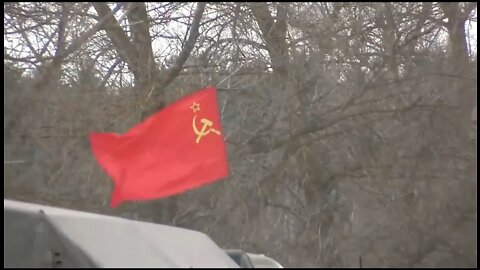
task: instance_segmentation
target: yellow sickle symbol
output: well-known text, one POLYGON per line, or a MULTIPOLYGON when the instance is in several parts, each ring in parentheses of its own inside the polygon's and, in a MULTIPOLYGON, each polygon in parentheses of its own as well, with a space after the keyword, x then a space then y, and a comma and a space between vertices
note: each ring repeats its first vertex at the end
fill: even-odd
POLYGON ((211 132, 215 133, 215 134, 219 135, 221 134, 220 131, 217 130, 213 128, 211 128, 213 124, 213 122, 205 118, 201 119, 201 122, 203 125, 200 131, 197 129, 196 124, 196 119, 197 115, 195 115, 193 119, 192 126, 195 133, 196 135, 197 133, 196 143, 198 144, 201 138, 207 135, 211 132))

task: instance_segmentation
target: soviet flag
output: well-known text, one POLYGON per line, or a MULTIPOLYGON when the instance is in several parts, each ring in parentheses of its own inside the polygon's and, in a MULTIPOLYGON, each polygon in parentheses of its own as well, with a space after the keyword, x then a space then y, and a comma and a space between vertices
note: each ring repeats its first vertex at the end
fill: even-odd
POLYGON ((115 207, 125 201, 157 199, 177 194, 227 177, 229 173, 226 148, 222 132, 217 97, 217 91, 215 87, 208 87, 180 99, 133 127, 126 134, 104 133, 90 133, 90 140, 93 153, 100 165, 112 179, 115 185, 111 200, 111 207, 115 207))

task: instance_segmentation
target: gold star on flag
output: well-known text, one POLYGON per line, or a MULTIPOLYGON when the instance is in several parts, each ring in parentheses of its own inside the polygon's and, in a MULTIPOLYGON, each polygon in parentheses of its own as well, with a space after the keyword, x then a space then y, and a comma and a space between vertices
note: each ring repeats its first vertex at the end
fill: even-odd
POLYGON ((190 108, 192 109, 194 113, 198 111, 200 111, 200 104, 199 104, 195 102, 193 102, 193 104, 190 108))

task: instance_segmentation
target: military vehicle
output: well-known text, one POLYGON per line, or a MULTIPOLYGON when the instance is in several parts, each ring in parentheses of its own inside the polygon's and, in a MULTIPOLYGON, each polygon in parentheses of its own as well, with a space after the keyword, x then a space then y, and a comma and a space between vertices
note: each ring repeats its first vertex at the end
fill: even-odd
POLYGON ((239 250, 225 250, 221 248, 210 238, 201 232, 180 228, 145 222, 135 221, 121 218, 4 199, 4 268, 36 267, 49 268, 78 267, 156 267, 202 268, 206 267, 233 268, 283 268, 278 262, 266 256, 259 254, 253 254, 239 250))

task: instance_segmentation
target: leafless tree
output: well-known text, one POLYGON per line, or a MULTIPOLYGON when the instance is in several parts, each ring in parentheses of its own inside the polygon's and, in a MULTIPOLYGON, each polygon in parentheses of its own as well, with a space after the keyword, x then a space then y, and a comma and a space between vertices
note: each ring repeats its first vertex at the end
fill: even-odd
POLYGON ((239 248, 272 256, 286 266, 357 266, 360 257, 364 266, 405 267, 476 266, 476 260, 476 155, 476 53, 470 46, 465 22, 475 20, 476 3, 164 3, 102 3, 6 3, 4 24, 6 45, 4 51, 5 107, 5 196, 203 230, 224 247, 239 248), (126 204, 115 210, 106 207, 111 184, 90 156, 87 135, 92 130, 122 132, 168 102, 205 85, 217 85, 231 170, 230 178, 168 199, 126 204), (30 68, 43 75, 31 80, 30 68), (47 81, 56 83, 56 87, 40 87, 47 81))

